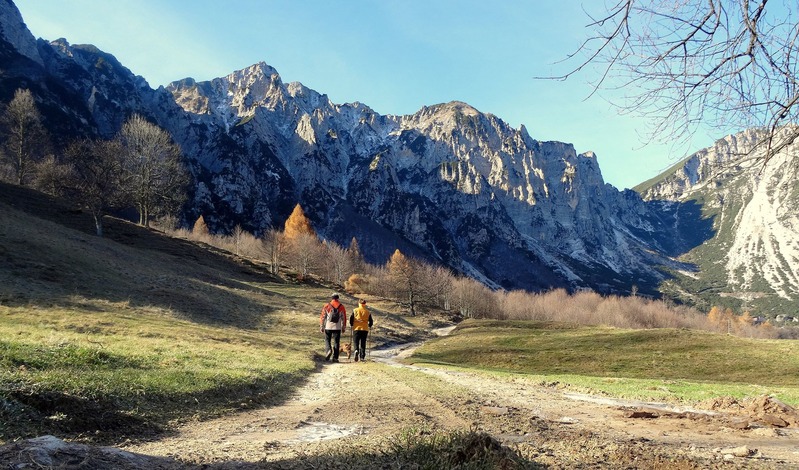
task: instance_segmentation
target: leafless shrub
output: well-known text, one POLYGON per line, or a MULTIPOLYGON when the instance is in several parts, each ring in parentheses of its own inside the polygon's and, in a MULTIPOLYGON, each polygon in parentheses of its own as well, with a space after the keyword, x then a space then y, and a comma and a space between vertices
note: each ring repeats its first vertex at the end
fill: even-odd
POLYGON ((66 183, 72 175, 72 166, 59 162, 54 155, 50 154, 34 165, 33 187, 43 192, 52 196, 59 197, 64 196, 66 192, 66 183))
POLYGON ((289 265, 294 269, 297 274, 298 279, 303 279, 312 274, 318 273, 320 264, 323 257, 323 246, 316 235, 302 232, 287 240, 286 249, 286 259, 289 265))
POLYGON ((632 329, 669 328, 687 328, 723 332, 744 337, 765 338, 790 337, 793 333, 787 329, 777 329, 769 324, 754 325, 748 314, 736 316, 729 310, 723 312, 717 308, 708 315, 687 306, 672 306, 663 301, 637 297, 602 296, 590 291, 570 294, 561 288, 543 293, 530 293, 523 291, 499 291, 473 295, 478 288, 472 280, 458 279, 454 284, 454 298, 464 316, 498 319, 567 322, 588 325, 600 325, 632 329), (485 309, 468 305, 479 297, 493 299, 494 308, 485 309))
POLYGON ((179 227, 179 220, 177 216, 170 214, 166 214, 153 220, 152 225, 155 228, 167 234, 174 235, 179 227))
POLYGON ((345 290, 349 293, 355 295, 360 294, 371 293, 370 289, 371 284, 369 275, 356 273, 349 276, 349 278, 345 281, 344 286, 345 290))
POLYGON ((176 228, 176 229, 170 232, 165 232, 167 233, 174 237, 178 238, 187 239, 191 239, 192 233, 191 231, 185 228, 176 228))
POLYGON ((341 247, 337 244, 329 241, 325 241, 322 246, 324 278, 332 282, 341 285, 353 272, 353 260, 348 251, 341 247))

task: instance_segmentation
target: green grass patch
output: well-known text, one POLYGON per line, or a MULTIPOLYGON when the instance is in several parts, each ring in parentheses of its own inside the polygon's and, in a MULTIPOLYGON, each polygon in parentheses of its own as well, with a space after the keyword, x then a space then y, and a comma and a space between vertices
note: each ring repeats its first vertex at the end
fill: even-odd
MULTIPOLYGON (((208 417, 230 411, 279 401, 314 368, 311 348, 283 348, 282 343, 292 341, 291 330, 250 330, 199 324, 172 318, 135 312, 40 309, 12 309, 0 307, 0 420, 11 425, 0 427, 0 440, 52 433, 72 435, 102 442, 160 431, 172 421, 193 417, 208 417)), ((302 340, 292 339, 297 346, 302 340)))
POLYGON ((519 373, 539 377, 541 381, 564 383, 574 387, 600 391, 611 395, 643 399, 697 400, 722 395, 741 396, 770 393, 789 403, 799 404, 799 342, 783 340, 753 340, 700 331, 667 329, 631 330, 552 323, 469 320, 460 325, 450 336, 432 341, 416 351, 410 361, 450 365, 500 372, 519 373))

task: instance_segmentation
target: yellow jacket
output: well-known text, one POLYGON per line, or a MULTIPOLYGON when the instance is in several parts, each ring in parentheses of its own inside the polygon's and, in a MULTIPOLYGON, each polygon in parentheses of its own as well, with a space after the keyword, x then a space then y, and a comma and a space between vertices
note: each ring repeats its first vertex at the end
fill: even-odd
POLYGON ((352 327, 353 331, 369 331, 370 327, 372 326, 373 322, 371 315, 368 309, 364 305, 360 305, 354 309, 353 313, 350 318, 350 324, 352 327))

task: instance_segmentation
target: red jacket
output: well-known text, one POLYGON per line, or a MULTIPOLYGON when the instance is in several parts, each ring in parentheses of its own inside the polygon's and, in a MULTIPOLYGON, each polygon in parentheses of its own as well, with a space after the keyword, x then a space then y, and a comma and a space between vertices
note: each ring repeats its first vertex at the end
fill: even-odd
POLYGON ((343 334, 346 330, 346 322, 347 316, 345 307, 338 300, 334 299, 329 303, 325 305, 321 311, 319 322, 322 329, 333 330, 341 330, 343 334), (335 307, 339 310, 339 323, 325 323, 327 313, 335 307))

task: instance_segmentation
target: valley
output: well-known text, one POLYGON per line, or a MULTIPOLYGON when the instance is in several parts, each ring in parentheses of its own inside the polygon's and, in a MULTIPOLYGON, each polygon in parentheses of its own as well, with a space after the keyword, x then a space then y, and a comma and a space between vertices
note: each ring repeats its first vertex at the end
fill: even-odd
MULTIPOLYGON (((795 386, 787 376, 764 388, 746 372, 752 365, 739 364, 744 389, 717 376, 709 384, 676 379, 678 372, 661 369, 662 379, 638 380, 621 370, 608 376, 553 373, 509 357, 503 335, 525 328, 530 339, 558 326, 525 322, 460 322, 455 329, 445 312, 433 311, 412 317, 389 299, 370 298, 376 321, 367 362, 324 363, 316 311, 332 288, 268 275, 260 265, 122 221, 109 221, 108 241, 92 236, 87 214, 77 214, 24 190, 3 192, 0 216, 11 223, 0 227, 0 250, 6 262, 0 268, 0 345, 5 363, 0 376, 0 416, 4 425, 0 461, 8 465, 36 464, 68 468, 313 468, 324 467, 373 468, 375 462, 403 466, 438 458, 445 462, 506 460, 512 468, 636 467, 657 468, 799 468, 795 409, 769 394, 776 392, 794 405, 795 386), (170 278, 170 287, 153 288, 154 281, 170 278), (515 372, 501 362, 508 359, 524 368, 515 372), (73 282, 69 268, 84 266, 73 282), (73 254, 69 265, 62 262, 65 252, 73 254), (463 447, 482 454, 459 454, 463 447), (174 260, 179 258, 180 272, 173 272, 174 260)), ((665 330, 663 336, 637 335, 642 346, 667 350, 668 337, 690 342, 700 348, 721 335, 665 330)), ((792 341, 746 340, 739 347, 779 348, 790 363, 792 341)), ((562 325, 564 333, 604 337, 608 330, 562 325)), ((547 346, 527 345, 517 356, 546 354, 547 346)), ((625 370, 645 370, 649 354, 641 354, 625 370)), ((347 294, 344 305, 353 305, 354 298, 347 294)), ((757 363, 757 354, 742 354, 757 363)))
POLYGON ((750 128, 721 138, 633 189, 620 190, 604 181, 599 155, 530 131, 459 100, 424 105, 407 115, 380 114, 363 102, 339 103, 299 82, 288 82, 264 60, 206 81, 186 78, 155 88, 109 53, 93 45, 33 37, 13 0, 0 0, 0 467, 129 470, 371 468, 567 469, 620 468, 673 469, 799 469, 799 183, 799 146, 793 126, 781 130, 790 137, 774 156, 759 147, 763 129, 750 128), (366 361, 326 362, 318 311, 336 293, 349 311, 364 298, 375 317, 366 361), (154 137, 143 145, 134 130, 154 137))

